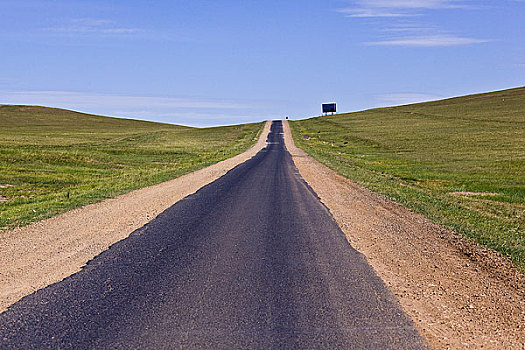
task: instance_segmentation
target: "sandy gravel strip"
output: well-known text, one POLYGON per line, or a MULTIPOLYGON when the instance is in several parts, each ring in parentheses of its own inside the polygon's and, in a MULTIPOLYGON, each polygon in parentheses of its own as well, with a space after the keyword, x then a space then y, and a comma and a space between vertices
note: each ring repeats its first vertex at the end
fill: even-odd
POLYGON ((316 161, 294 145, 288 124, 284 121, 285 143, 301 175, 310 185, 329 209, 344 232, 351 245, 365 255, 376 272, 398 297, 403 308, 414 321, 420 332, 434 349, 525 349, 525 277, 505 259, 496 253, 469 241, 428 221, 425 217, 414 213, 403 207, 352 182, 316 161))
POLYGON ((178 201, 217 179, 234 167, 252 157, 265 146, 271 123, 268 120, 256 145, 246 152, 208 167, 167 182, 134 191, 118 197, 70 211, 49 219, 2 233, 0 240, 0 312, 21 298, 39 289, 63 279, 80 270, 88 261, 110 247, 114 243, 125 238, 135 230, 141 227, 178 201))

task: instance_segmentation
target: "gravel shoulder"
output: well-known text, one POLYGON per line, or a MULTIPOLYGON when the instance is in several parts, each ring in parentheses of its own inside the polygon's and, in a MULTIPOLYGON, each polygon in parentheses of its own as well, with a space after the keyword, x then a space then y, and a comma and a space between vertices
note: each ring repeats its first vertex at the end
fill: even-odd
POLYGON ((134 191, 113 199, 79 208, 46 220, 2 233, 0 237, 0 312, 5 311, 8 306, 37 290, 59 281, 77 272, 90 260, 150 221, 178 201, 217 179, 236 166, 251 158, 266 145, 266 139, 270 129, 271 122, 267 122, 256 145, 246 152, 208 167, 164 183, 134 191))
POLYGON ((432 223, 424 217, 414 213, 396 203, 359 186, 316 161, 301 150, 295 147, 287 122, 283 122, 286 145, 300 173, 329 209, 353 247, 365 255, 370 265, 398 298, 404 310, 413 320, 419 331, 434 349, 525 349, 525 278, 510 262, 499 254, 432 223))

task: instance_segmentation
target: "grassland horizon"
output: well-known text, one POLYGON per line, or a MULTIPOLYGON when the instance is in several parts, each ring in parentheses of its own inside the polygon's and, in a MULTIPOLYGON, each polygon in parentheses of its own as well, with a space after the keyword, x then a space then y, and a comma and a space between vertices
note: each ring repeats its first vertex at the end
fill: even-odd
POLYGON ((20 105, 0 105, 0 218, 0 231, 29 224, 87 204, 98 202, 136 189, 166 181, 234 156, 246 150, 256 142, 258 134, 262 129, 262 123, 245 124, 225 127, 197 128, 130 119, 98 116, 56 108, 20 105))
MULTIPOLYGON (((422 103, 375 109, 289 122, 296 144, 322 163, 359 184, 395 200, 433 220, 494 249, 511 258, 521 270, 525 270, 525 87, 422 103)), ((41 220, 78 207, 171 179, 241 153, 254 144, 262 127, 260 123, 208 128, 196 128, 138 120, 98 116, 56 108, 21 105, 0 105, 0 231, 41 220)))
POLYGON ((294 121, 290 123, 296 144, 317 160, 357 183, 397 201, 437 223, 446 226, 496 250, 511 258, 521 270, 525 272, 525 87, 416 104, 374 109, 352 113, 294 121))

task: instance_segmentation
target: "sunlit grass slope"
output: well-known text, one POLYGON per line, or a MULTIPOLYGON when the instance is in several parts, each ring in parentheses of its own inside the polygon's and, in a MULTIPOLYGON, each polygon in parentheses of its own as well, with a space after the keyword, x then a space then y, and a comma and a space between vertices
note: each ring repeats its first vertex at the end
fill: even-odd
POLYGON ((394 199, 438 223, 446 225, 475 239, 511 257, 525 271, 525 87, 497 92, 456 98, 434 102, 371 110, 292 122, 291 127, 297 145, 324 164, 365 187, 394 199))
POLYGON ((96 202, 138 188, 168 180, 238 154, 252 146, 262 129, 262 123, 200 129, 173 125, 89 115, 65 110, 32 106, 5 106, 0 106, 0 230, 27 224, 90 203, 96 202))

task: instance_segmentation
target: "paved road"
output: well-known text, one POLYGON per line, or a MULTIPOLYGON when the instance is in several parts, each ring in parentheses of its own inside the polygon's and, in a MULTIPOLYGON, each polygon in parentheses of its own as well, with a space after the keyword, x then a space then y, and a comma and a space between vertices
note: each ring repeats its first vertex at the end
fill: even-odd
POLYGON ((423 342, 392 296, 361 255, 349 245, 332 217, 300 176, 283 144, 281 122, 274 122, 267 147, 250 160, 240 165, 221 178, 171 207, 153 221, 93 260, 79 273, 24 298, 0 316, 0 348, 130 349, 188 348, 192 349, 277 348, 423 349, 423 342))

